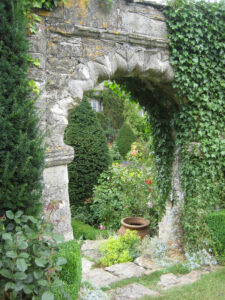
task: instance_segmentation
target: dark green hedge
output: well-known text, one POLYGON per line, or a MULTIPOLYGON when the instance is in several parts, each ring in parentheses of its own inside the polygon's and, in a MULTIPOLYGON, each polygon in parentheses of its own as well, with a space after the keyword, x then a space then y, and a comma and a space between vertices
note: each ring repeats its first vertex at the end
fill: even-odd
POLYGON ((38 126, 38 117, 35 111, 34 101, 31 97, 31 90, 29 86, 29 81, 27 77, 28 67, 28 43, 25 32, 26 21, 18 1, 1 0, 0 3, 0 216, 7 210, 16 211, 21 208, 26 215, 37 215, 41 209, 41 204, 39 200, 41 196, 42 188, 41 184, 42 170, 44 162, 44 149, 42 149, 42 139, 40 136, 38 126))
POLYGON ((81 222, 74 219, 72 219, 71 223, 73 230, 74 238, 77 239, 81 238, 85 240, 95 240, 97 236, 101 234, 102 236, 107 238, 108 236, 108 232, 109 231, 105 230, 96 229, 89 225, 81 222))
POLYGON ((132 129, 129 124, 125 123, 124 123, 119 132, 116 140, 116 144, 119 150, 120 153, 124 158, 128 152, 129 152, 131 148, 131 144, 136 140, 136 137, 132 129))
POLYGON ((70 203, 76 206, 83 205, 85 200, 91 196, 93 187, 97 182, 99 175, 106 169, 107 169, 110 162, 109 152, 106 138, 104 133, 94 111, 92 109, 88 100, 85 98, 81 103, 71 114, 69 118, 69 125, 67 128, 65 135, 65 142, 74 148, 74 161, 68 166, 69 178, 69 189, 70 203))
POLYGON ((215 243, 216 249, 217 254, 223 258, 225 262, 225 210, 221 210, 219 211, 213 212, 208 214, 205 218, 205 221, 208 226, 210 231, 212 235, 212 237, 215 243))
POLYGON ((81 260, 81 255, 80 248, 76 240, 71 240, 73 241, 66 242, 59 245, 58 257, 62 257, 66 258, 67 262, 63 267, 62 270, 59 275, 60 278, 65 284, 63 288, 64 289, 56 290, 54 292, 57 300, 64 300, 66 296, 64 295, 68 294, 71 295, 72 299, 75 300, 77 299, 80 286, 81 282, 82 267, 81 260))

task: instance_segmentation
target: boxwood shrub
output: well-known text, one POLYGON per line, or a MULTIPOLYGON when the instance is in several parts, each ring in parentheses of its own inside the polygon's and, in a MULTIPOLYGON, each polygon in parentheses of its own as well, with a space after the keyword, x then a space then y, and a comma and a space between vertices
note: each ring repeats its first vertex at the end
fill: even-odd
POLYGON ((124 123, 119 132, 116 140, 116 144, 122 157, 125 157, 128 152, 130 151, 132 143, 136 140, 136 137, 132 129, 129 124, 125 123, 124 123))
POLYGON ((66 295, 70 295, 71 296, 73 300, 77 300, 81 281, 82 268, 81 263, 81 255, 80 248, 76 240, 73 240, 68 242, 62 243, 59 246, 58 256, 66 258, 67 262, 63 267, 59 275, 60 279, 63 280, 64 284, 63 288, 59 289, 56 289, 54 292, 55 295, 57 300, 60 300, 67 299, 66 295))
POLYGON ((108 232, 109 231, 105 230, 96 229, 89 225, 79 221, 72 219, 71 223, 73 230, 74 238, 77 239, 81 238, 85 240, 95 240, 98 235, 100 235, 106 238, 107 236, 108 238, 108 232))
POLYGON ((208 214, 205 218, 206 223, 208 226, 215 244, 216 251, 219 256, 219 260, 223 260, 221 261, 225 262, 225 210, 222 210, 214 212, 208 214))

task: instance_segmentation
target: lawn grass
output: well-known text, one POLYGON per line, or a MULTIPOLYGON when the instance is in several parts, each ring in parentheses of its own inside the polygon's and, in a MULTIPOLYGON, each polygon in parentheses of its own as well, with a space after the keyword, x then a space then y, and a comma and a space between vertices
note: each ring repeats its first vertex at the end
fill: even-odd
POLYGON ((186 270, 182 270, 179 265, 171 267, 165 269, 159 270, 154 272, 149 275, 144 275, 138 278, 134 277, 122 280, 118 282, 111 284, 109 288, 103 288, 104 291, 121 287, 125 286, 132 283, 138 283, 152 290, 158 291, 162 296, 159 297, 147 296, 140 299, 144 300, 156 299, 165 300, 225 300, 225 267, 223 267, 214 272, 207 274, 203 274, 200 279, 195 282, 195 283, 172 288, 168 290, 164 291, 159 287, 157 286, 157 282, 159 281, 162 274, 171 273, 178 274, 182 274, 187 273, 186 270))
POLYGON ((192 284, 172 288, 166 291, 162 291, 158 289, 157 290, 163 295, 159 297, 146 296, 141 299, 144 300, 156 299, 165 300, 225 300, 225 267, 223 267, 214 272, 207 274, 203 274, 199 280, 192 284))

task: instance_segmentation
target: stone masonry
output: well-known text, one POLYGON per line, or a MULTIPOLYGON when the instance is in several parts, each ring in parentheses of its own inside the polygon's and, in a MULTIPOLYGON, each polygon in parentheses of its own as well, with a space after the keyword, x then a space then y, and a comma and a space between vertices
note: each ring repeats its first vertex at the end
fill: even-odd
POLYGON ((40 67, 31 69, 30 76, 35 81, 42 92, 36 104, 41 116, 41 127, 47 132, 46 145, 46 167, 43 174, 44 184, 43 202, 47 203, 51 201, 57 201, 59 206, 52 217, 52 221, 59 220, 55 225, 56 232, 63 234, 66 240, 72 239, 73 235, 70 223, 71 219, 69 205, 67 164, 73 160, 74 153, 72 148, 64 143, 64 131, 68 124, 68 115, 72 109, 79 104, 86 92, 93 89, 104 80, 125 77, 136 77, 146 84, 146 89, 150 90, 155 86, 165 89, 171 86, 173 79, 173 70, 169 63, 169 58, 167 30, 164 16, 160 10, 163 4, 158 2, 156 6, 151 3, 157 3, 147 0, 130 2, 122 0, 115 0, 112 8, 103 10, 97 0, 67 0, 66 4, 50 12, 37 10, 37 14, 42 17, 42 21, 37 24, 37 33, 30 36, 30 50, 32 57, 40 59, 40 67))

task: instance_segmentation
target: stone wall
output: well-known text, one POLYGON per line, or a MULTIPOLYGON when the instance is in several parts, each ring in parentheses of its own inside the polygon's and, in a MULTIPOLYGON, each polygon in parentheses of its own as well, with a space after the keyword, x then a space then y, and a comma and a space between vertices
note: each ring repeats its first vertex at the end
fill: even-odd
POLYGON ((173 78, 173 71, 169 63, 167 30, 164 16, 160 10, 150 4, 148 0, 129 3, 122 0, 114 1, 113 7, 109 11, 104 11, 97 0, 67 0, 67 4, 51 12, 36 11, 42 18, 42 22, 37 24, 38 29, 36 34, 30 37, 31 49, 31 55, 40 60, 40 67, 30 70, 30 77, 35 80, 43 92, 37 101, 37 106, 41 114, 41 127, 47 130, 46 168, 44 172, 44 187, 43 202, 58 201, 59 207, 51 218, 58 222, 55 226, 57 232, 63 233, 67 241, 73 237, 70 221, 70 216, 68 192, 68 183, 67 164, 72 161, 74 153, 72 148, 64 144, 64 132, 68 122, 68 114, 82 99, 85 92, 91 90, 104 80, 125 77, 137 77, 146 83, 146 89, 151 89, 155 86, 166 88, 171 85, 173 78))

